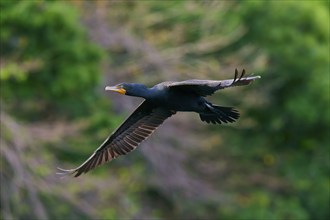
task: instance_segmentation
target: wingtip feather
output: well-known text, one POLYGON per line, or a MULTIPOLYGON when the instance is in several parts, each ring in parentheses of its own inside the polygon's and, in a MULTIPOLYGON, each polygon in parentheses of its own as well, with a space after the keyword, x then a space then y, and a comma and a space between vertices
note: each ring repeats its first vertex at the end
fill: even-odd
POLYGON ((59 167, 57 167, 57 171, 58 170, 62 172, 56 172, 56 174, 60 176, 61 179, 65 178, 65 177, 74 175, 76 171, 76 169, 63 169, 59 167))

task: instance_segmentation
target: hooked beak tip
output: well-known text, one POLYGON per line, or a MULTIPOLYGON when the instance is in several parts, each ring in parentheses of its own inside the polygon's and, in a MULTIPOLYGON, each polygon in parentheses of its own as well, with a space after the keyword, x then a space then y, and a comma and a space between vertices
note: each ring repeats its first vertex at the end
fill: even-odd
POLYGON ((106 86, 105 89, 107 91, 112 91, 122 94, 126 94, 126 90, 122 88, 115 86, 106 86))
POLYGON ((105 88, 106 92, 107 90, 111 90, 113 88, 110 86, 106 86, 105 88))

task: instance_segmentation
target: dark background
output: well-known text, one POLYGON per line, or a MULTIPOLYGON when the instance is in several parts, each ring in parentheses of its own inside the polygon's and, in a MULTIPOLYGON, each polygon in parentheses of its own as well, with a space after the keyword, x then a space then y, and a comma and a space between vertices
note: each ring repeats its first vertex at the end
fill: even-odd
POLYGON ((1 114, 1 219, 200 219, 329 219, 329 126, 330 122, 329 101, 329 1, 78 1, 11 1, 1 0, 0 26, 1 114), (221 91, 208 99, 219 105, 238 107, 242 115, 237 123, 226 125, 208 125, 200 121, 196 113, 180 113, 171 118, 149 139, 133 152, 76 179, 71 177, 60 179, 56 174, 56 167, 73 168, 82 163, 133 110, 142 100, 105 92, 103 87, 123 82, 139 82, 151 86, 165 80, 183 80, 192 78, 220 80, 233 78, 235 68, 246 69, 248 74, 262 75, 261 79, 249 86, 232 88, 221 91))

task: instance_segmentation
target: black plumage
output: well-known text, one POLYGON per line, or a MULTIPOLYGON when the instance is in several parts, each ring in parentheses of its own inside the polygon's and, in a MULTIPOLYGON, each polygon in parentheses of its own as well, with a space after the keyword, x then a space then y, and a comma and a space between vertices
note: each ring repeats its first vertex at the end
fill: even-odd
POLYGON ((210 123, 219 124, 224 123, 233 122, 239 118, 239 114, 237 110, 231 107, 224 107, 212 104, 203 97, 212 95, 215 91, 229 87, 236 86, 247 85, 256 79, 260 78, 260 76, 248 77, 243 78, 245 73, 244 69, 239 77, 236 69, 234 79, 218 81, 212 80, 189 80, 178 82, 165 82, 158 84, 151 88, 148 88, 142 84, 122 83, 112 87, 106 87, 106 90, 114 91, 125 95, 141 97, 145 99, 139 106, 100 146, 84 163, 75 169, 66 170, 58 168, 62 171, 58 174, 71 174, 77 177, 86 172, 119 156, 124 155, 133 150, 143 141, 149 137, 166 119, 174 114, 178 111, 186 111, 197 112, 200 116, 201 120, 210 123))

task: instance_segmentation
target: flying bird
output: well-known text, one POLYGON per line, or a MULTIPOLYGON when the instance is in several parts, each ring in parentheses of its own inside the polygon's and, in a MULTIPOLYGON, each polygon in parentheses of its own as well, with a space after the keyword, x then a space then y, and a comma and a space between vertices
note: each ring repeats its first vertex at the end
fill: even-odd
POLYGON ((76 168, 67 170, 58 168, 61 172, 57 174, 64 175, 72 175, 76 177, 118 157, 124 155, 133 150, 142 142, 148 138, 165 120, 179 111, 188 112, 195 112, 199 114, 201 120, 208 123, 219 124, 224 123, 233 122, 239 118, 239 114, 237 110, 232 107, 224 107, 213 104, 205 99, 206 96, 211 95, 218 90, 230 87, 247 85, 256 79, 260 78, 260 76, 244 77, 245 73, 244 68, 241 74, 239 74, 236 68, 234 79, 218 81, 214 80, 199 80, 195 79, 177 82, 162 82, 150 88, 142 84, 132 83, 121 83, 115 86, 107 86, 104 90, 111 91, 130 96, 140 97, 145 99, 127 119, 105 140, 83 164, 76 168))

